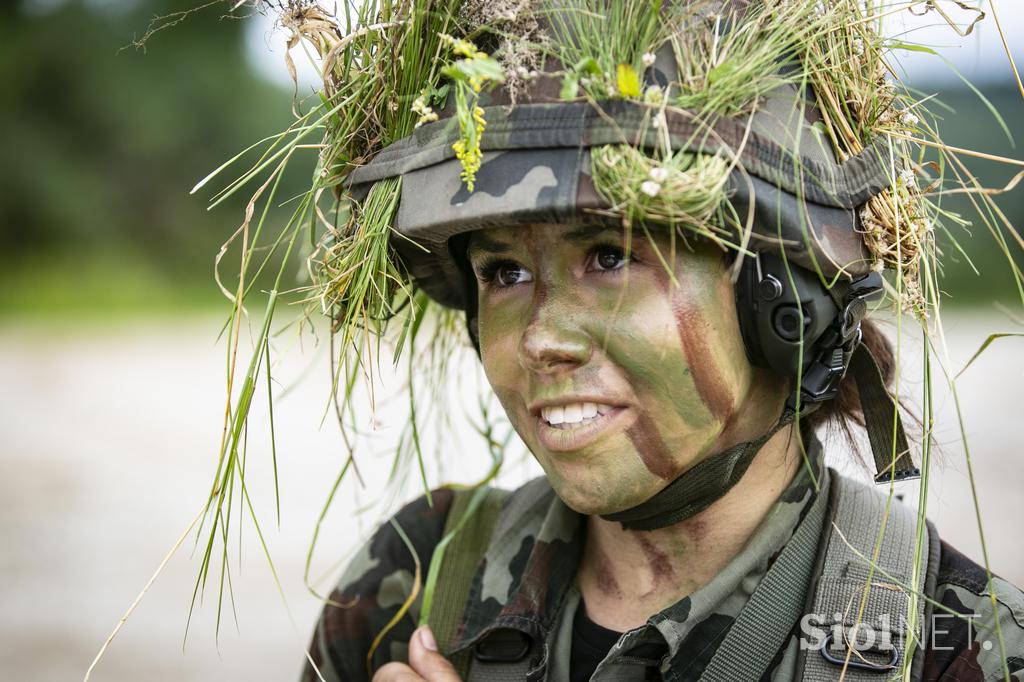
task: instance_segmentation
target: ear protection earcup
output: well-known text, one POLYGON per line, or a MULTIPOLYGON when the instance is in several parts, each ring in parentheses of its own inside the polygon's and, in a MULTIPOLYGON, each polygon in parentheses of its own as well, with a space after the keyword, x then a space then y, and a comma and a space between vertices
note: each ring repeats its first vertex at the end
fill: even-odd
POLYGON ((749 360, 756 366, 769 368, 781 376, 796 378, 800 370, 806 370, 817 357, 823 338, 834 325, 840 312, 830 293, 815 274, 803 268, 785 262, 779 255, 768 253, 759 253, 752 257, 745 257, 736 284, 736 303, 741 332, 749 360))

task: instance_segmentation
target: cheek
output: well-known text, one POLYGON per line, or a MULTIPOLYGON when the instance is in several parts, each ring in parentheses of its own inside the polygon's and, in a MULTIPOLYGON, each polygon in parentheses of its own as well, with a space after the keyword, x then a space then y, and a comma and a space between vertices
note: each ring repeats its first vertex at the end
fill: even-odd
POLYGON ((482 365, 488 381, 512 423, 516 428, 519 416, 517 412, 522 402, 518 388, 522 382, 524 371, 518 360, 518 345, 526 322, 523 318, 523 312, 512 305, 494 305, 482 300, 478 313, 478 324, 482 365))
POLYGON ((514 301, 491 301, 482 294, 478 308, 478 330, 481 352, 481 359, 487 372, 491 368, 499 369, 505 360, 514 355, 510 353, 517 347, 528 312, 523 304, 518 304, 514 301))
POLYGON ((608 319, 604 328, 594 330, 608 339, 606 352, 613 365, 621 370, 632 387, 640 410, 639 418, 626 435, 647 471, 661 479, 671 479, 709 451, 735 416, 753 374, 747 362, 736 319, 732 289, 728 275, 714 259, 696 259, 677 275, 680 286, 673 286, 666 276, 647 287, 636 281, 629 308, 608 319))
POLYGON ((646 335, 629 343, 623 350, 618 361, 630 374, 640 408, 637 420, 626 434, 647 470, 660 479, 672 479, 705 451, 721 429, 721 422, 708 404, 696 380, 701 374, 694 365, 702 359, 690 357, 680 335, 668 300, 662 299, 662 305, 646 316, 646 335))
MULTIPOLYGON (((635 281, 627 293, 631 302, 616 314, 602 317, 602 326, 593 332, 601 338, 607 338, 606 353, 613 366, 620 368, 632 386, 637 399, 656 422, 661 422, 672 415, 674 426, 681 419, 690 430, 707 426, 716 416, 698 386, 699 366, 706 358, 692 354, 687 342, 691 332, 683 326, 684 319, 679 316, 672 293, 677 287, 668 287, 667 276, 664 283, 655 280, 635 281)), ((700 330, 693 330, 694 335, 702 334, 700 330)))
POLYGON ((702 263, 705 271, 700 273, 696 267, 681 275, 681 286, 672 291, 671 304, 680 344, 692 368, 693 381, 702 401, 716 420, 725 424, 732 419, 751 381, 752 369, 747 360, 739 329, 732 286, 727 276, 720 272, 708 271, 713 263, 702 263))

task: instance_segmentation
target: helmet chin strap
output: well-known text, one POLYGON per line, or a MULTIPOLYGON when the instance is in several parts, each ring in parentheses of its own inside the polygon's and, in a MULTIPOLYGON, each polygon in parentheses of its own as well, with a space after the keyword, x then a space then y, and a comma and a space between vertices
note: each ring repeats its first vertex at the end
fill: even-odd
POLYGON ((805 403, 798 414, 788 403, 773 427, 757 439, 735 445, 724 451, 706 458, 683 473, 662 490, 646 501, 631 508, 611 514, 601 515, 604 519, 620 523, 625 529, 646 531, 664 528, 694 516, 725 495, 740 480, 763 445, 782 429, 817 409, 820 403, 805 403))

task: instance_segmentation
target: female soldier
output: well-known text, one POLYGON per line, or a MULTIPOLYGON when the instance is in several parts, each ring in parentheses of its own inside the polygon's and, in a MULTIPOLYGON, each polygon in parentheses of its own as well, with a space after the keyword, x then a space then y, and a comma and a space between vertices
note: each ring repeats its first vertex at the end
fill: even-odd
POLYGON ((345 162, 357 237, 333 244, 343 252, 380 225, 405 274, 435 301, 463 311, 489 382, 513 426, 546 473, 516 491, 442 489, 411 504, 380 528, 346 572, 314 632, 305 679, 376 680, 882 680, 898 673, 915 680, 1003 680, 1024 671, 1024 595, 940 541, 934 529, 891 495, 891 482, 917 475, 888 385, 895 371, 889 343, 863 316, 884 285, 877 271, 893 264, 903 305, 922 314, 930 239, 927 205, 902 138, 918 130, 919 118, 879 75, 882 39, 867 29, 881 4, 850 2, 643 2, 483 3, 468 0, 450 12, 429 2, 399 3, 355 38, 319 39, 329 73, 385 59, 385 78, 423 77, 378 111, 401 111, 408 92, 421 128, 342 138, 331 151, 345 162), (826 469, 815 426, 864 424, 886 496, 826 469), (431 566, 432 606, 418 598, 418 566, 431 566), (443 72, 419 67, 447 49, 455 55, 443 72), (381 42, 359 49, 363 36, 375 31, 381 42))

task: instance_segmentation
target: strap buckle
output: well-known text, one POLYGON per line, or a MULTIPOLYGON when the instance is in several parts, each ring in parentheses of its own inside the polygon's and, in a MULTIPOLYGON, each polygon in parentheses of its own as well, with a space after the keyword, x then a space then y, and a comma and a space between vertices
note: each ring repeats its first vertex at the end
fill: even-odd
MULTIPOLYGON (((890 651, 890 660, 886 663, 873 663, 856 655, 862 652, 857 649, 847 662, 845 655, 841 658, 834 656, 829 650, 830 646, 834 640, 834 633, 828 632, 819 651, 825 660, 834 665, 881 673, 892 671, 896 668, 899 658, 899 650, 893 646, 890 651)), ((881 651, 873 646, 864 651, 881 651)))

